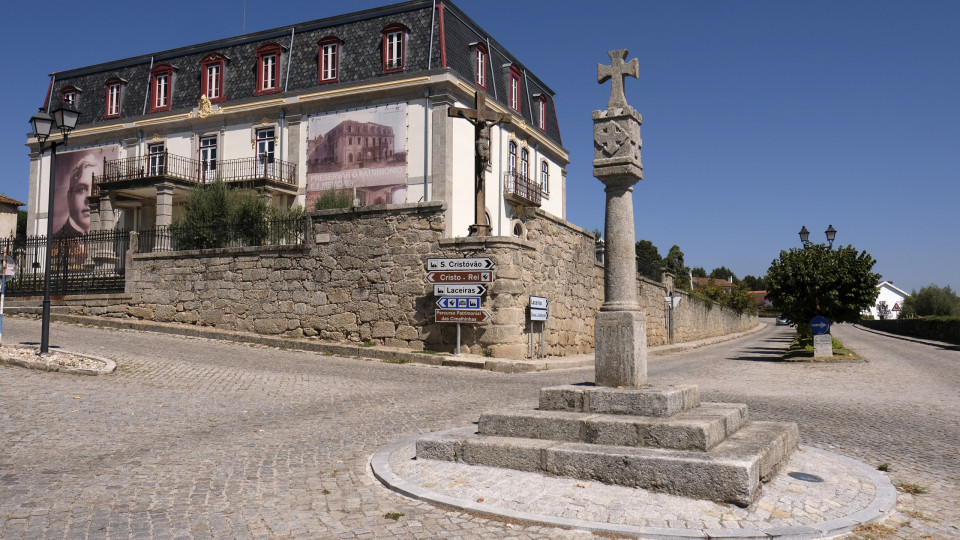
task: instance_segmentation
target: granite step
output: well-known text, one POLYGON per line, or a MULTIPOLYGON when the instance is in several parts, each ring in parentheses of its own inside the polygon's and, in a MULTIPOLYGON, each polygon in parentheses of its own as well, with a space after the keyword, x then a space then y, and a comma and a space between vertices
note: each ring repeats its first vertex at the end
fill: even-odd
POLYGON ((525 438, 622 446, 634 446, 686 450, 707 450, 713 448, 748 422, 747 406, 743 404, 703 403, 698 407, 669 417, 614 414, 595 414, 566 411, 517 410, 488 412, 481 415, 479 422, 479 433, 483 435, 525 438))
POLYGON ((796 423, 752 422, 710 450, 705 451, 619 446, 524 438, 477 435, 465 438, 435 434, 426 435, 417 441, 417 459, 435 459, 545 473, 660 491, 671 494, 747 506, 759 495, 763 480, 769 479, 787 460, 797 445, 798 437, 796 423))
POLYGON ((539 396, 539 410, 568 411, 575 412, 667 417, 695 408, 699 403, 699 391, 697 385, 650 386, 639 388, 618 388, 598 386, 590 384, 578 384, 541 388, 539 396))

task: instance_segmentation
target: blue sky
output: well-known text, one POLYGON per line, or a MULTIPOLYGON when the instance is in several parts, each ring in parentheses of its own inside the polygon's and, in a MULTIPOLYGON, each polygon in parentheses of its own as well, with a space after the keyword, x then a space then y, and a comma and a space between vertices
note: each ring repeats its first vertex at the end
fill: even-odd
MULTIPOLYGON (((817 0, 800 2, 608 0, 604 2, 461 0, 456 4, 488 31, 556 92, 559 122, 572 162, 568 168, 568 220, 590 230, 603 227, 603 187, 592 175, 592 111, 606 106, 610 86, 596 84, 596 64, 609 62, 607 50, 625 48, 640 61, 640 78, 626 80, 627 99, 643 116, 645 178, 634 190, 637 238, 651 240, 664 256, 674 243, 682 247, 688 266, 728 267, 738 275, 763 275, 780 250, 798 246, 801 225, 814 232, 810 238, 821 242, 828 224, 838 229, 837 243, 868 251, 878 261, 875 270, 908 292, 931 283, 960 289, 960 2, 951 1, 817 0)), ((1 193, 26 202, 28 165, 25 143, 29 119, 43 100, 50 73, 242 34, 244 29, 244 2, 166 2, 158 9, 94 0, 81 4, 56 0, 42 3, 8 0, 0 25, 0 45, 7 52, 0 61, 0 118, 1 193), (32 28, 42 14, 48 26, 41 42, 32 28)), ((288 0, 246 0, 247 33, 383 5, 387 1, 357 0, 348 3, 288 0)))

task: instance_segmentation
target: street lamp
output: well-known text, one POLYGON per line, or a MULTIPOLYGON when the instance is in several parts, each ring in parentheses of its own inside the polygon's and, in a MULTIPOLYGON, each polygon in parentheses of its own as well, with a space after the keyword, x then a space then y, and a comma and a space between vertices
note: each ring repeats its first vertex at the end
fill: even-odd
POLYGON ((837 231, 833 228, 832 223, 825 232, 825 234, 831 248, 833 243, 836 236, 837 231))
MULTIPOLYGON (((47 226, 44 271, 44 297, 42 305, 42 322, 40 354, 45 356, 49 351, 50 294, 51 260, 55 191, 55 165, 57 141, 50 141, 51 154, 49 171, 47 219, 47 226)), ((72 103, 63 103, 56 108, 51 115, 42 109, 30 119, 34 134, 39 144, 39 153, 41 157, 45 149, 44 144, 49 137, 54 126, 59 129, 63 137, 63 145, 67 144, 68 133, 75 128, 79 117, 79 113, 72 103)))
MULTIPOLYGON (((825 232, 826 237, 830 247, 832 248, 832 245, 836 237, 837 230, 833 228, 832 223, 825 232)), ((802 228, 799 232, 800 239, 805 246, 809 243, 809 238, 810 232, 803 225, 802 228)))

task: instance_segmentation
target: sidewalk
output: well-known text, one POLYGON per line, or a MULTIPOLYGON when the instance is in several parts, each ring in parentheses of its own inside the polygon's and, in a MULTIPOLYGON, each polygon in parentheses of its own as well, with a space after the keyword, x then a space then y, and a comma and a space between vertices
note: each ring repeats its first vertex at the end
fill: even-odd
MULTIPOLYGON (((520 360, 474 355, 454 355, 443 353, 427 353, 398 348, 327 343, 307 338, 295 338, 268 336, 246 332, 219 330, 213 328, 174 323, 164 323, 127 319, 116 319, 52 312, 51 321, 106 328, 126 329, 222 340, 313 352, 335 356, 367 358, 397 363, 417 363, 431 365, 472 368, 505 373, 512 373, 592 367, 595 362, 593 353, 568 356, 550 356, 540 359, 524 359, 520 360)), ((747 331, 688 342, 648 347, 648 355, 660 356, 732 340, 760 331, 770 325, 760 322, 756 327, 747 331)), ((17 307, 7 310, 9 314, 22 316, 39 315, 39 308, 27 307, 17 307)))

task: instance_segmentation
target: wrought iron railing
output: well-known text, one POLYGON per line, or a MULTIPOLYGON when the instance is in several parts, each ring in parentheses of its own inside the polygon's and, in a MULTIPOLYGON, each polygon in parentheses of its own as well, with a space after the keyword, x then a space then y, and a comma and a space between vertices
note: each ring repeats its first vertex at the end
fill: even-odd
POLYGON ((226 222, 202 226, 190 225, 174 225, 146 230, 138 231, 138 251, 142 253, 236 247, 289 245, 302 245, 305 238, 305 221, 301 218, 291 218, 239 224, 226 222))
POLYGON ((45 255, 49 245, 51 257, 50 271, 52 295, 120 292, 124 290, 126 252, 129 245, 129 232, 125 230, 111 230, 91 232, 74 236, 54 236, 48 245, 47 236, 37 236, 0 239, 0 253, 5 248, 16 263, 16 274, 7 279, 6 294, 13 296, 38 296, 44 294, 45 255))
POLYGON ((540 206, 543 192, 540 183, 533 179, 515 172, 509 172, 504 173, 504 194, 522 199, 522 201, 534 206, 540 206))
POLYGON ((94 178, 94 194, 98 193, 101 187, 116 182, 148 178, 171 178, 189 182, 206 183, 216 180, 227 182, 242 182, 256 180, 267 180, 295 186, 297 184, 295 163, 274 159, 268 155, 217 161, 204 161, 168 153, 113 160, 104 160, 104 173, 94 178))

